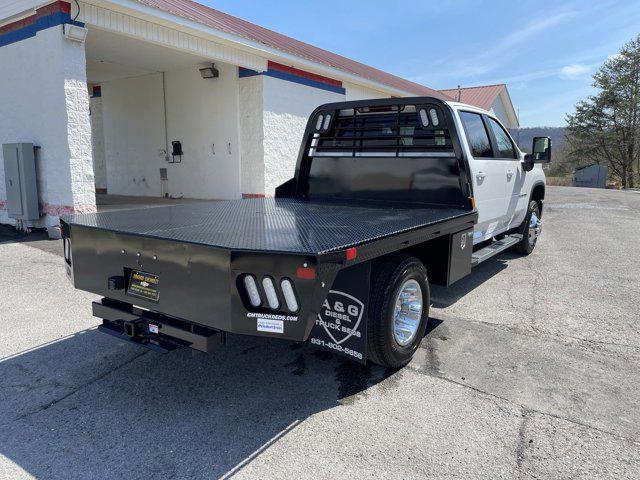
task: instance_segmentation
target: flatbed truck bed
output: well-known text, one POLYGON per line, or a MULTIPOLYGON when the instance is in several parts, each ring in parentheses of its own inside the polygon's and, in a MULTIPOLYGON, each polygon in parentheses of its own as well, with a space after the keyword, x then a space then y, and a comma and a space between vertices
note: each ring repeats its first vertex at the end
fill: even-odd
POLYGON ((461 208, 433 205, 407 206, 376 202, 351 203, 330 201, 315 201, 292 198, 257 198, 233 201, 207 202, 70 216, 64 220, 69 226, 80 227, 121 234, 138 236, 232 250, 319 256, 361 245, 375 246, 376 242, 400 235, 422 233, 428 228, 449 222, 454 225, 473 225, 476 214, 461 208))
MULTIPOLYGON (((424 97, 346 102, 323 105, 311 114, 301 145, 294 177, 277 188, 274 197, 200 203, 62 217, 61 226, 67 275, 76 288, 104 297, 93 304, 93 314, 102 319, 101 331, 164 353, 184 346, 207 352, 225 342, 228 334, 241 334, 307 342, 364 363, 368 359, 387 367, 400 367, 410 360, 426 330, 430 301, 430 283, 448 286, 469 274, 473 266, 524 237, 508 236, 473 257, 474 227, 478 220, 468 162, 452 107, 438 98, 424 97)), ((529 239, 539 234, 538 222, 529 231, 529 239)))

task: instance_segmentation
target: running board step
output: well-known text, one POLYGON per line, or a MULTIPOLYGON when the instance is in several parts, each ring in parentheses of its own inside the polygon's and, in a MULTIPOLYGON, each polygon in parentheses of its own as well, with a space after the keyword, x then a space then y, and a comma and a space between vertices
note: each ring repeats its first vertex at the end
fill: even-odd
POLYGON ((475 266, 505 250, 519 242, 522 238, 522 234, 514 234, 503 237, 503 239, 495 241, 486 247, 477 251, 472 254, 472 267, 475 266))

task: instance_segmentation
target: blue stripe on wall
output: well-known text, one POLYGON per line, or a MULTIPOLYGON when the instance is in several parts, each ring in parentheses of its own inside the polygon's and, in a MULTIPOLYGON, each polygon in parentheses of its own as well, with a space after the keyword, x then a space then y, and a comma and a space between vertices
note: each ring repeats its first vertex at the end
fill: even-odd
POLYGON ((63 12, 56 12, 39 18, 32 24, 27 26, 4 34, 0 36, 0 47, 33 37, 40 31, 56 26, 68 23, 83 27, 84 27, 84 23, 71 20, 70 14, 63 12))
POLYGON ((260 75, 260 72, 246 68, 242 67, 239 67, 239 77, 242 78, 253 76, 260 75))
POLYGON ((240 67, 239 72, 239 77, 242 78, 258 75, 265 75, 282 80, 300 84, 340 94, 345 94, 346 92, 345 88, 332 85, 299 76, 289 73, 271 69, 265 72, 260 72, 240 67))

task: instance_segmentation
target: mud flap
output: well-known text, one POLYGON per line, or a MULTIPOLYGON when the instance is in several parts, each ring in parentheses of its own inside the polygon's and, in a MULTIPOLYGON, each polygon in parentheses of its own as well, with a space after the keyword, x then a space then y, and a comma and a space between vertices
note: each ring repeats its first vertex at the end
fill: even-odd
POLYGON ((369 300, 369 290, 371 266, 370 262, 363 263, 341 270, 338 275, 316 319, 316 323, 310 334, 309 342, 318 347, 344 356, 362 363, 366 363, 366 356, 367 308, 369 300))

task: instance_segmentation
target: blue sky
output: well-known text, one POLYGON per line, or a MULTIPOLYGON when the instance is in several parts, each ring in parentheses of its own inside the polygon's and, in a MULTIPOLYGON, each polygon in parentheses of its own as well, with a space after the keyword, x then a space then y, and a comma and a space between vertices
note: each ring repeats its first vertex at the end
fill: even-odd
POLYGON ((563 126, 566 113, 571 111, 576 102, 592 92, 591 75, 606 58, 617 53, 620 47, 640 32, 640 1, 522 1, 422 0, 370 1, 234 0, 198 0, 215 8, 293 37, 434 88, 449 88, 507 82, 515 106, 520 109, 521 126, 563 126))

